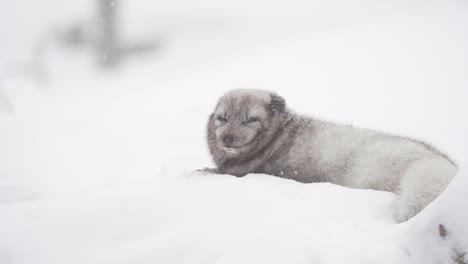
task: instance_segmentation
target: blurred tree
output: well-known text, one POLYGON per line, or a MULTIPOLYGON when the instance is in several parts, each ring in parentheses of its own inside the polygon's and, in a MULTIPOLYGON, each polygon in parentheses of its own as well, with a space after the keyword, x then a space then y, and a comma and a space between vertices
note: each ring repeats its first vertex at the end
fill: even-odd
POLYGON ((119 43, 117 33, 117 21, 116 14, 118 6, 116 0, 98 0, 99 18, 99 28, 98 35, 99 33, 98 42, 99 62, 104 66, 113 66, 117 64, 120 58, 119 43))
POLYGON ((78 48, 86 46, 91 47, 96 52, 99 64, 104 68, 111 68, 122 62, 126 57, 141 54, 145 54, 154 50, 158 44, 155 38, 150 38, 129 43, 122 39, 121 32, 119 25, 119 0, 97 0, 98 7, 97 18, 97 27, 95 22, 81 23, 77 23, 70 25, 65 29, 59 32, 59 39, 68 46, 72 48, 78 48))
POLYGON ((129 55, 139 54, 143 54, 147 52, 152 51, 156 48, 157 44, 155 40, 151 40, 141 41, 128 45, 123 42, 119 35, 118 14, 119 7, 118 0, 98 0, 99 16, 98 44, 99 61, 102 66, 106 67, 115 66, 125 57, 129 55))

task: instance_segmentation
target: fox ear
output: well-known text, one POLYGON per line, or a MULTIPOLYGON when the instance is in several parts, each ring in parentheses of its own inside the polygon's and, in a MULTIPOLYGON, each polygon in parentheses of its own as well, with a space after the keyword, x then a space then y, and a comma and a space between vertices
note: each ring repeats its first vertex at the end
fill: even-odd
POLYGON ((274 93, 270 94, 271 100, 270 99, 269 110, 273 113, 283 113, 285 112, 286 104, 285 99, 282 97, 276 94, 272 94, 274 93))

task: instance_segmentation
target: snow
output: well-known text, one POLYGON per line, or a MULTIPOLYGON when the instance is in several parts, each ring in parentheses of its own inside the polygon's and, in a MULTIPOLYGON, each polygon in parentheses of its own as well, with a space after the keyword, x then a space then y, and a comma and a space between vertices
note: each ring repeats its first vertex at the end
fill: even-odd
POLYGON ((466 212, 466 203, 468 196, 465 189, 468 183, 468 174, 464 171, 458 175, 444 193, 424 211, 413 219, 411 225, 412 229, 409 230, 405 243, 410 249, 413 255, 413 259, 419 263, 463 263, 467 261, 466 250, 468 247, 468 215, 466 212))
POLYGON ((326 4, 319 1, 266 2, 260 0, 231 2, 207 1, 160 1, 150 4, 139 1, 121 3, 128 11, 124 17, 126 36, 153 34, 161 39, 161 49, 147 58, 133 58, 121 67, 109 72, 98 70, 89 50, 70 51, 54 45, 43 55, 49 81, 40 82, 9 72, 16 59, 29 59, 35 35, 48 34, 49 26, 63 21, 75 11, 75 18, 84 19, 89 2, 65 4, 49 0, 25 13, 23 8, 27 1, 10 2, 0 13, 0 32, 9 32, 11 25, 21 25, 16 33, 0 43, 0 96, 2 102, 8 102, 8 111, 0 111, 0 264, 61 263, 356 263, 451 263, 468 249, 467 173, 465 169, 468 160, 467 135, 468 61, 468 5, 459 1, 359 1, 352 4, 337 0, 326 4), (282 95, 294 110, 327 119, 414 137, 429 141, 460 163, 461 171, 445 193, 418 216, 403 225, 392 220, 391 205, 394 194, 369 190, 357 190, 325 183, 305 184, 269 176, 252 174, 242 178, 225 175, 205 175, 194 170, 212 165, 204 138, 207 118, 219 96, 229 89, 238 87, 271 89, 282 95), (444 238, 440 233, 440 224, 447 231, 444 238))
POLYGON ((385 192, 354 190, 326 183, 311 185, 306 185, 262 175, 252 175, 240 179, 227 176, 186 174, 182 179, 158 180, 154 179, 119 183, 78 197, 69 198, 66 203, 61 199, 19 204, 2 209, 2 217, 7 234, 14 234, 5 247, 10 252, 20 251, 18 255, 12 254, 12 263, 29 263, 34 260, 41 260, 45 263, 57 263, 65 261, 73 263, 131 263, 283 263, 288 260, 297 263, 308 263, 315 260, 338 262, 364 255, 370 258, 384 254, 399 256, 399 246, 391 242, 398 238, 399 232, 390 233, 387 229, 397 229, 387 208, 393 195, 385 192), (382 236, 382 244, 368 249, 375 236, 382 236), (335 248, 342 248, 339 254, 322 254, 335 248), (13 217, 16 215, 28 215, 27 219, 13 217), (324 204, 324 198, 331 201, 324 204))

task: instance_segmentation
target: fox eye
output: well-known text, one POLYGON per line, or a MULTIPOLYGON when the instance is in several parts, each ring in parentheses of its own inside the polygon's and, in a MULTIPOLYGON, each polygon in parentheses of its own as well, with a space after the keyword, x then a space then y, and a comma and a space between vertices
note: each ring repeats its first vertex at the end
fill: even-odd
POLYGON ((257 118, 253 117, 254 118, 249 118, 249 119, 243 122, 241 122, 245 125, 253 124, 253 123, 261 121, 257 118))
POLYGON ((216 121, 223 123, 226 123, 227 121, 227 119, 223 118, 218 116, 217 118, 216 116, 216 121))

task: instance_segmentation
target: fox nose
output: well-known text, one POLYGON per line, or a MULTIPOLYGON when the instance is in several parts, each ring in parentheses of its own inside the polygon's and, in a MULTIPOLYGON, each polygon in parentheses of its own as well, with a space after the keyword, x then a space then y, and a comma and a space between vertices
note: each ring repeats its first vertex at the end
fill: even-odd
POLYGON ((229 145, 233 142, 233 137, 228 135, 226 136, 224 136, 223 139, 224 144, 229 145))

